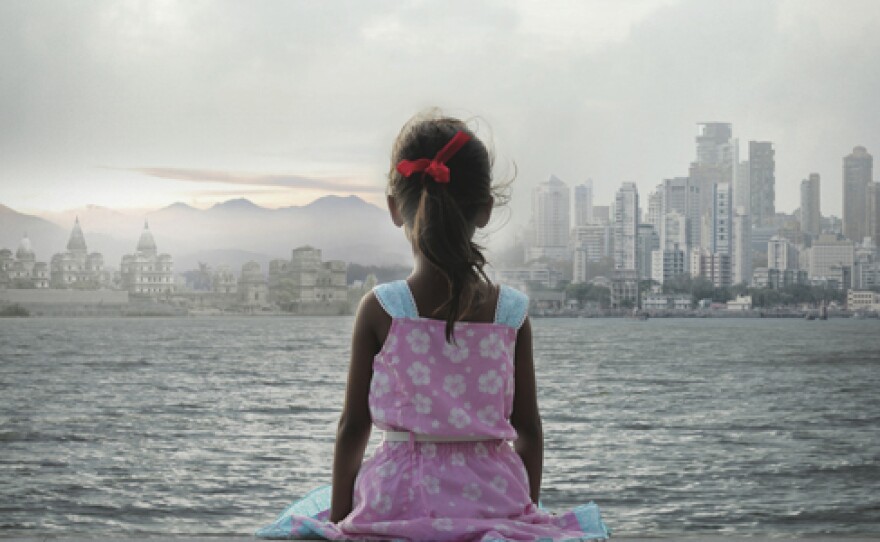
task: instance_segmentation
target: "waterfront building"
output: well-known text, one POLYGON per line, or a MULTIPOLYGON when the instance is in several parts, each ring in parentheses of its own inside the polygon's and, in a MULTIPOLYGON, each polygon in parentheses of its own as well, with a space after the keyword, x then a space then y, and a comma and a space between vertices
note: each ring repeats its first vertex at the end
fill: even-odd
POLYGON ((585 183, 574 186, 574 227, 585 226, 593 223, 593 183, 592 179, 588 179, 585 183))
POLYGON ((678 311, 691 309, 692 305, 692 300, 690 296, 686 294, 664 294, 655 293, 647 295, 643 301, 643 309, 651 311, 672 310, 678 311))
POLYGON ((99 253, 88 253, 87 245, 78 218, 76 218, 67 246, 66 252, 53 255, 50 261, 50 283, 52 288, 65 288, 96 289, 106 282, 105 277, 103 255, 99 253))
POLYGON ((347 283, 346 279, 347 267, 345 262, 336 260, 323 262, 321 250, 307 245, 293 250, 290 260, 274 260, 270 262, 269 273, 269 300, 295 312, 322 312, 333 313, 347 308, 347 283))
POLYGON ((613 308, 635 307, 639 307, 640 302, 639 297, 639 278, 636 270, 626 269, 620 269, 615 271, 615 275, 611 282, 610 301, 613 308))
POLYGON ((257 262, 252 261, 245 263, 242 267, 241 274, 237 286, 237 294, 239 307, 250 312, 264 309, 269 307, 269 292, 267 279, 263 274, 260 266, 257 262))
POLYGON ((616 193, 614 209, 613 237, 614 263, 616 270, 630 270, 636 273, 639 269, 638 260, 638 239, 639 211, 639 201, 638 190, 634 182, 625 182, 616 193))
POLYGON ((771 238, 768 244, 768 262, 767 266, 781 271, 789 269, 797 269, 799 264, 797 247, 787 239, 778 235, 771 238))
POLYGON ((880 293, 868 290, 860 290, 852 289, 847 292, 847 309, 853 311, 880 311, 880 293))
POLYGON ((0 250, 0 288, 23 289, 44 289, 49 287, 49 271, 46 262, 38 262, 30 238, 25 234, 21 240, 14 256, 9 248, 0 250))
POLYGON ((158 252, 157 245, 146 221, 134 254, 123 255, 120 270, 121 288, 136 296, 158 297, 174 293, 173 266, 173 260, 170 255, 158 252))
POLYGON ((814 280, 834 277, 841 278, 840 283, 844 284, 847 273, 850 277, 854 263, 855 249, 853 242, 840 235, 828 234, 822 234, 814 241, 810 250, 809 265, 809 277, 814 280))
POLYGON ((230 267, 229 266, 221 265, 216 268, 212 275, 212 292, 220 294, 236 294, 238 290, 238 282, 230 267))
POLYGON ((765 225, 775 214, 775 153, 772 142, 764 141, 749 141, 749 192, 750 202, 748 211, 752 219, 753 225, 758 226, 765 225))
POLYGON ((555 175, 551 175, 548 181, 541 183, 532 191, 532 220, 534 231, 533 244, 526 249, 526 261, 544 258, 552 260, 569 260, 571 256, 569 252, 570 218, 570 192, 568 186, 555 175))
POLYGON ((573 228, 571 239, 571 244, 574 248, 572 257, 573 272, 572 279, 573 283, 585 282, 588 275, 588 268, 591 262, 597 262, 610 256, 611 242, 611 227, 606 224, 592 224, 573 228))
POLYGON ((821 233, 820 190, 820 176, 816 173, 811 173, 808 178, 802 181, 800 191, 800 216, 801 230, 807 233, 813 238, 817 238, 821 233))
POLYGON ((851 154, 843 158, 843 235, 852 241, 858 243, 862 242, 863 238, 870 235, 868 231, 869 222, 868 217, 868 188, 872 181, 873 158, 863 146, 856 146, 851 154))
POLYGON ((686 230, 683 241, 680 237, 678 241, 661 241, 661 243, 679 243, 680 247, 690 246, 700 243, 701 217, 700 212, 700 188, 687 177, 678 177, 664 180, 661 202, 662 206, 662 213, 665 217, 671 213, 677 213, 686 218, 686 230))
POLYGON ((652 264, 650 277, 654 281, 664 285, 669 279, 687 273, 687 261, 686 252, 674 245, 673 248, 654 250, 651 255, 651 262, 652 264))
POLYGON ((677 247, 687 252, 688 246, 688 221, 685 215, 677 211, 672 211, 664 214, 659 232, 660 249, 668 250, 677 247))
POLYGON ((694 277, 701 277, 709 281, 717 288, 722 288, 732 286, 731 262, 730 255, 724 253, 710 252, 706 250, 696 248, 691 251, 690 273, 694 277))
POLYGON ((718 183, 711 187, 712 193, 711 206, 703 216, 706 220, 705 227, 703 231, 704 239, 701 246, 710 252, 732 255, 731 228, 732 220, 731 213, 732 209, 731 205, 732 199, 731 185, 727 183, 718 183))
POLYGON ((557 287, 563 278, 562 273, 546 263, 533 262, 524 266, 512 267, 501 267, 496 269, 491 273, 493 281, 508 284, 526 292, 532 285, 547 289, 552 289, 557 287))
POLYGON ((874 242, 871 238, 866 238, 863 242, 855 248, 854 261, 852 280, 852 285, 854 289, 869 289, 880 286, 880 255, 874 242))
POLYGON ((752 275, 752 260, 753 256, 752 245, 752 230, 750 218, 747 213, 746 208, 742 206, 738 206, 735 210, 733 215, 732 234, 732 242, 733 248, 732 252, 733 280, 734 284, 741 284, 750 282, 752 275))
POLYGON ((732 311, 750 311, 752 308, 752 297, 748 296, 738 295, 736 299, 726 302, 727 310, 732 311))

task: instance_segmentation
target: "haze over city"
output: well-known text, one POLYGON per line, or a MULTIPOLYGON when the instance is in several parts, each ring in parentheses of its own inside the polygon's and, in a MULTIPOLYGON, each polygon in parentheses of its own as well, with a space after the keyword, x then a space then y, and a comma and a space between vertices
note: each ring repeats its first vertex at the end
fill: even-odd
POLYGON ((716 2, 645 0, 630 2, 560 2, 548 7, 530 2, 404 3, 349 3, 95 2, 84 5, 41 1, 0 3, 0 157, 0 203, 24 213, 45 214, 92 204, 143 213, 180 201, 201 208, 241 196, 268 208, 305 204, 325 195, 355 195, 381 206, 390 144, 401 124, 416 111, 435 105, 462 117, 479 116, 478 132, 496 146, 498 173, 504 179, 517 169, 511 220, 522 225, 529 219, 530 190, 554 174, 571 185, 593 178, 596 204, 609 203, 622 182, 634 182, 645 195, 664 179, 688 174, 700 121, 730 122, 743 150, 750 140, 772 141, 776 152, 776 208, 789 213, 799 206, 799 183, 814 171, 822 176, 822 214, 841 215, 841 159, 859 144, 876 154, 880 146, 879 74, 873 54, 880 49, 880 5, 870 1, 716 2))

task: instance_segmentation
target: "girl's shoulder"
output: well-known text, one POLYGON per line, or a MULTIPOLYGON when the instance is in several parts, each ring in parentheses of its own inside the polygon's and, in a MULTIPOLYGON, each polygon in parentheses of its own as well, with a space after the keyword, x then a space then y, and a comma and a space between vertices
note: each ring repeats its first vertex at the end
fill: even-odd
MULTIPOLYGON (((377 285, 372 292, 382 309, 392 318, 419 318, 419 313, 414 297, 405 279, 377 285)), ((515 329, 519 329, 527 316, 529 300, 526 294, 510 286, 500 285, 497 300, 495 307, 494 323, 506 325, 515 329)))

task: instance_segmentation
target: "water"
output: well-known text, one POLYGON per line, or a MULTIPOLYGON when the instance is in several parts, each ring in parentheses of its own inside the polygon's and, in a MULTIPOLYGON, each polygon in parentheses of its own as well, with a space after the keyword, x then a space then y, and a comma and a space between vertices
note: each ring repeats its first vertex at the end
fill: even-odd
MULTIPOLYGON (((543 500, 549 508, 563 508, 592 499, 600 504, 608 524, 619 534, 735 533, 748 534, 880 533, 880 320, 647 320, 534 320, 537 375, 546 442, 543 500)), ((345 378, 351 318, 235 318, 227 319, 29 319, 0 321, 0 536, 46 534, 248 534, 273 519, 288 501, 329 479, 334 434, 345 378)))

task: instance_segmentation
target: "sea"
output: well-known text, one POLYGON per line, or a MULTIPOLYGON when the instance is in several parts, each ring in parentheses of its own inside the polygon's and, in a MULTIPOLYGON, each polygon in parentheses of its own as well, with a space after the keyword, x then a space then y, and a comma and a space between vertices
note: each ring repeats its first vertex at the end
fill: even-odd
MULTIPOLYGON (((545 439, 542 505, 554 511, 595 500, 615 534, 629 536, 880 534, 880 320, 704 319, 534 319, 533 323, 536 372, 545 439)), ((249 535, 272 520, 288 503, 315 487, 329 483, 335 429, 346 381, 351 317, 226 317, 220 318, 0 319, 0 537, 56 535, 249 535)))

